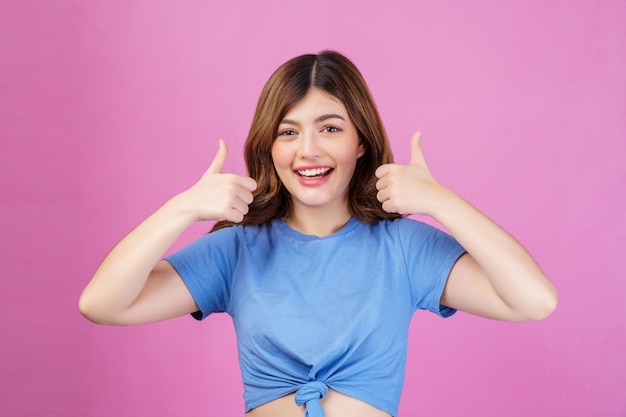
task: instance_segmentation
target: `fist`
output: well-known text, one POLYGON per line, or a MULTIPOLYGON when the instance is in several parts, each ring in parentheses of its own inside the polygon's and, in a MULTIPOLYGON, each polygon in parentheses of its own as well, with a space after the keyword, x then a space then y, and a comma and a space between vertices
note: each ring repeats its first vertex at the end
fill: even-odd
POLYGON ((220 139, 218 149, 208 169, 196 184, 186 191, 186 201, 196 220, 227 220, 237 223, 242 221, 244 216, 248 213, 248 206, 253 200, 253 192, 257 186, 256 181, 249 177, 235 174, 222 173, 228 151, 225 141, 220 139))
POLYGON ((432 176, 424 158, 420 142, 421 132, 417 131, 411 138, 410 145, 411 158, 409 165, 399 164, 386 164, 379 167, 375 174, 378 179, 376 186, 378 191, 377 198, 382 204, 383 209, 389 213, 408 214, 421 214, 432 215, 434 201, 441 187, 432 176))

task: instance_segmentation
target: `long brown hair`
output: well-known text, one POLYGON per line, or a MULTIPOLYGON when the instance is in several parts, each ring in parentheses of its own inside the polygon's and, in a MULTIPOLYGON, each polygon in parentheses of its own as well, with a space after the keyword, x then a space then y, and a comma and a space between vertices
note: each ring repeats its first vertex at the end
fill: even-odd
MULTIPOLYGON (((377 198, 375 170, 381 165, 393 162, 393 156, 383 124, 370 92, 360 72, 348 58, 336 51, 324 51, 317 55, 311 54, 299 56, 290 60, 278 68, 270 77, 262 91, 244 148, 244 156, 249 176, 257 181, 258 188, 253 192, 254 200, 249 206, 249 211, 239 225, 258 225, 288 215, 291 209, 291 197, 279 178, 274 168, 271 151, 280 121, 291 108, 304 98, 313 86, 339 99, 344 105, 358 132, 360 143, 364 144, 365 152, 358 160, 348 191, 348 209, 355 218, 366 223, 374 223, 384 219, 396 219, 401 215, 385 212, 377 198)), ((213 231, 235 224, 227 221, 220 221, 213 226, 213 231)))

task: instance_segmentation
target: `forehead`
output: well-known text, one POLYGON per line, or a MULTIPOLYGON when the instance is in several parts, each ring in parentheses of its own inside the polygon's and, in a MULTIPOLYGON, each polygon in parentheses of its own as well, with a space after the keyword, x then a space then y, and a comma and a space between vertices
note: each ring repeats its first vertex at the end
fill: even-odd
POLYGON ((347 118, 348 113, 343 103, 336 97, 324 91, 314 87, 310 89, 304 97, 286 112, 285 118, 290 119, 306 119, 311 117, 314 118, 322 114, 336 114, 347 118))

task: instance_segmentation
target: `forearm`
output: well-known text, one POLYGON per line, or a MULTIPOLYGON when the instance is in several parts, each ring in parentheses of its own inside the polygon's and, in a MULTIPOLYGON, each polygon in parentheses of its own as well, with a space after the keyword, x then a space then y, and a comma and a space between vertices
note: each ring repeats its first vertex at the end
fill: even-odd
POLYGON ((197 308, 194 300, 175 270, 167 264, 159 262, 166 251, 183 232, 196 221, 224 219, 235 223, 240 222, 248 211, 248 206, 253 200, 253 192, 256 188, 256 182, 251 178, 234 174, 223 174, 222 170, 227 154, 225 141, 219 140, 219 148, 208 169, 193 186, 171 199, 143 222, 114 247, 106 257, 81 295, 78 309, 90 320, 105 324, 131 324, 151 322, 178 316, 197 308))
POLYGON ((107 255, 82 293, 79 302, 79 308, 86 316, 101 317, 113 317, 128 308, 137 298, 145 286, 151 271, 167 250, 175 241, 194 221, 192 216, 184 210, 184 206, 180 201, 183 197, 179 195, 170 200, 139 225, 117 244, 107 255))
POLYGON ((444 226, 470 254, 482 269, 495 292, 510 309, 521 317, 543 317, 545 312, 553 311, 556 300, 556 291, 527 250, 511 235, 457 194, 447 189, 442 188, 438 206, 431 215, 444 226))

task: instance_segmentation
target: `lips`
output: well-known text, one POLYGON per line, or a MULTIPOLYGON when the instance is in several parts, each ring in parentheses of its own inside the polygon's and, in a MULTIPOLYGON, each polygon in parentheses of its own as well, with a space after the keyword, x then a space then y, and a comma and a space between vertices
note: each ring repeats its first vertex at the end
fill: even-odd
POLYGON ((330 174, 334 170, 329 167, 320 167, 318 168, 309 168, 299 169, 295 170, 296 174, 303 178, 309 179, 313 179, 322 178, 330 174))

